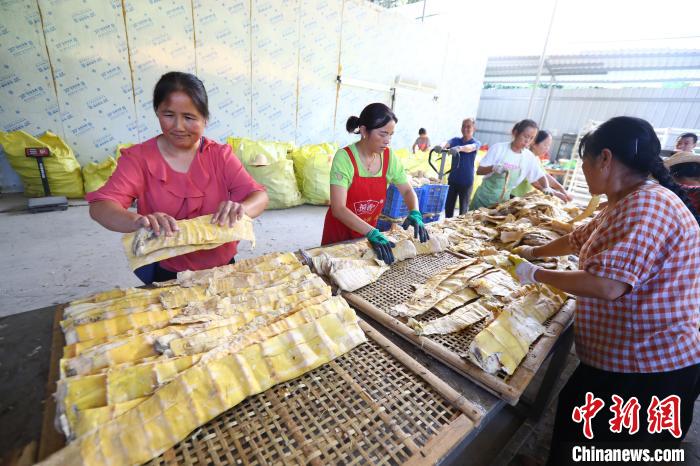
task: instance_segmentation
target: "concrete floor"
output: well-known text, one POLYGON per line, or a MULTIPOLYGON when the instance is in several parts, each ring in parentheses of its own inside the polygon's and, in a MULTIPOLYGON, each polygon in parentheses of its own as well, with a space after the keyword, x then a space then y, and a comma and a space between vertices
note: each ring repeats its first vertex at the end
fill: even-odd
MULTIPOLYGON (((120 234, 107 231, 89 218, 87 204, 82 201, 72 201, 68 211, 33 214, 25 212, 26 199, 18 195, 2 195, 0 199, 0 265, 0 336, 0 459, 11 449, 20 447, 33 440, 38 439, 45 395, 44 390, 48 374, 49 346, 53 315, 51 309, 39 309, 118 286, 124 287, 141 285, 128 267, 120 242, 120 234)), ((539 421, 526 421, 515 408, 507 407, 479 438, 482 454, 467 461, 473 465, 521 465, 515 458, 519 452, 541 461, 546 458, 552 427, 555 397, 539 421)), ((253 252, 248 243, 241 243, 238 257, 245 258, 276 251, 287 251, 316 246, 320 243, 324 215, 327 208, 318 206, 302 206, 291 209, 265 212, 255 223, 257 246, 253 252)), ((687 438, 693 443, 692 455, 688 464, 700 464, 700 400, 696 404, 694 424, 687 438)), ((560 388, 577 363, 575 355, 571 354, 559 381, 560 388)))
MULTIPOLYGON (((86 201, 70 201, 69 210, 34 214, 26 212, 26 199, 20 195, 3 195, 0 199, 0 260, 0 317, 11 315, 68 301, 117 286, 122 287, 138 286, 142 284, 130 270, 121 245, 121 234, 109 231, 90 219, 86 201)), ((253 251, 249 242, 241 242, 237 257, 246 258, 277 251, 293 251, 320 245, 324 216, 328 207, 303 205, 292 209, 267 211, 255 220, 256 247, 253 251)))

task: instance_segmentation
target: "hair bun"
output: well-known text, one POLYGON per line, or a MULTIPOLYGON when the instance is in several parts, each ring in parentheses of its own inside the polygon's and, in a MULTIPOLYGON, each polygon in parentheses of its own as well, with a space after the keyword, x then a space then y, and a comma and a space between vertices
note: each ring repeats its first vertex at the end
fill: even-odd
POLYGON ((346 130, 350 133, 356 133, 360 125, 360 119, 356 116, 350 116, 347 121, 346 124, 346 130))

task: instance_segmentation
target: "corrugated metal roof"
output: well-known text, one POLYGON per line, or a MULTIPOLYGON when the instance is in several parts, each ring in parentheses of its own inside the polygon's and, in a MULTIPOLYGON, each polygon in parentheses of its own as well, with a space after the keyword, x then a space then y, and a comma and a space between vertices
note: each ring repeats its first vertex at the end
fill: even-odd
MULTIPOLYGON (((700 79, 700 49, 690 50, 649 51, 638 50, 594 52, 572 55, 547 55, 542 72, 542 81, 546 81, 553 75, 557 81, 564 82, 574 77, 587 82, 631 79, 630 74, 636 79, 662 80, 683 78, 700 79)), ((510 56, 492 57, 488 59, 485 75, 486 81, 511 82, 509 78, 535 78, 539 68, 540 56, 510 56)))

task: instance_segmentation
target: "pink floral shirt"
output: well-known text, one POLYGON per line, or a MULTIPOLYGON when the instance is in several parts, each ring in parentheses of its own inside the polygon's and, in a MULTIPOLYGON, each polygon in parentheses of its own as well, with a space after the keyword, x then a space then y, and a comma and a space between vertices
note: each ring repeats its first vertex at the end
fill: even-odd
MULTIPOLYGON (((143 215, 161 211, 179 220, 215 213, 223 200, 241 202, 252 192, 266 190, 263 186, 257 183, 247 172, 229 146, 205 138, 187 173, 175 172, 159 152, 155 137, 142 143, 122 150, 116 169, 104 186, 85 197, 90 203, 109 199, 128 209, 136 199, 138 213, 143 215)), ((161 266, 169 271, 200 270, 227 264, 237 252, 237 242, 231 242, 213 249, 198 251, 161 261, 161 266)))

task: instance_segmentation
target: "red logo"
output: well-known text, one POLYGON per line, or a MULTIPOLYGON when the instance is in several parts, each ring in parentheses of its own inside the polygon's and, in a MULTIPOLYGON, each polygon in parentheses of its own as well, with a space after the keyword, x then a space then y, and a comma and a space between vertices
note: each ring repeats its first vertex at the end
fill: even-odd
POLYGON ((589 439, 593 439, 592 425, 591 422, 597 413, 603 408, 605 404, 602 399, 597 398, 590 392, 586 392, 586 402, 583 406, 579 407, 578 406, 573 409, 572 416, 573 421, 579 423, 583 422, 583 432, 585 437, 589 439))
POLYGON ((613 404, 610 408, 614 415, 614 416, 609 422, 611 432, 620 433, 623 427, 627 429, 629 434, 632 435, 639 431, 639 417, 640 405, 637 398, 633 397, 623 404, 623 399, 617 395, 612 395, 613 404))
POLYGON ((657 396, 653 396, 650 404, 647 410, 648 420, 648 431, 650 434, 657 433, 667 430, 676 438, 680 438, 682 432, 680 426, 680 398, 676 395, 670 395, 661 401, 657 396))
POLYGON ((380 205, 381 201, 371 200, 365 201, 360 201, 353 204, 355 212, 358 216, 367 216, 372 215, 379 205, 380 205))

